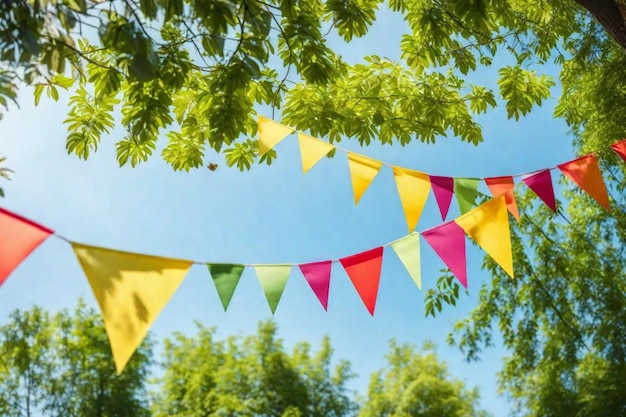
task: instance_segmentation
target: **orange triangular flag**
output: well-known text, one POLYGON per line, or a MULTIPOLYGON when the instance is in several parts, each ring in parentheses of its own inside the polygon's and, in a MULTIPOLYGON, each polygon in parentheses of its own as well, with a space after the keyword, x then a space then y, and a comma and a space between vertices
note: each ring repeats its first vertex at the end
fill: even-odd
POLYGON ((283 139, 295 131, 295 129, 289 127, 278 123, 270 119, 258 115, 259 153, 260 157, 269 151, 283 139))
POLYGON ((392 169, 400 198, 407 222, 409 233, 412 233, 417 225, 430 191, 431 185, 428 174, 399 167, 394 166, 392 169))
POLYGON ((53 231, 16 214, 0 208, 0 286, 4 282, 15 268, 35 249, 49 236, 53 233, 53 231))
POLYGON ((300 147, 301 156, 303 172, 305 174, 318 162, 325 156, 335 148, 334 146, 311 136, 298 132, 298 139, 300 147))
POLYGON ((382 162, 354 153, 348 152, 348 159, 354 194, 355 204, 357 204, 365 191, 376 176, 383 165, 382 162))
POLYGON ((513 278, 512 248, 509 224, 507 212, 505 195, 502 195, 483 204, 454 220, 466 233, 470 237, 481 247, 513 278))
POLYGON ((498 177, 486 178, 485 181, 491 192, 494 197, 498 197, 501 195, 505 195, 507 208, 511 214, 515 217, 518 222, 520 218, 518 207, 516 203, 514 192, 515 183, 512 176, 505 176, 503 177, 498 177))
POLYGON ((620 157, 622 159, 626 162, 626 139, 612 145, 611 146, 611 147, 615 153, 617 153, 620 157))
POLYGON ((557 166, 561 171, 575 183, 608 210, 610 210, 610 206, 607 192, 597 160, 593 154, 590 154, 557 166))

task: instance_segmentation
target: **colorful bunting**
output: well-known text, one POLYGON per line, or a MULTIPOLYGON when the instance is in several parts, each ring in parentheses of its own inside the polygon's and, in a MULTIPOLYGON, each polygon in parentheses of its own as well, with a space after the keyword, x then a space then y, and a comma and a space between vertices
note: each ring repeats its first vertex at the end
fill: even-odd
POLYGON ((451 177, 435 176, 430 175, 430 180, 432 187, 443 221, 446 219, 449 209, 454 192, 454 178, 451 177))
POLYGON ((421 276, 420 243, 420 238, 418 233, 413 233, 390 244, 390 245, 395 252, 407 271, 418 287, 421 291, 421 276))
POLYGON ((1 286, 16 267, 47 238, 53 233, 53 231, 16 214, 0 208, 0 284, 1 286))
POLYGON ((383 165, 382 162, 360 155, 352 153, 348 153, 349 168, 352 180, 353 189, 354 193, 355 205, 358 203, 363 194, 380 170, 383 165))
POLYGON ((611 145, 612 150, 620 156, 622 160, 626 161, 626 139, 623 140, 615 144, 611 145))
POLYGON ((465 236, 463 229, 453 221, 451 221, 422 232, 422 235, 426 241, 428 243, 465 288, 468 288, 467 279, 465 236))
POLYGON ((562 173, 568 177, 581 188, 608 210, 610 210, 610 206, 607 192, 597 160, 593 154, 589 154, 558 166, 562 173))
POLYGON ((304 264, 298 265, 303 275, 325 310, 327 311, 330 281, 332 265, 332 261, 331 260, 304 264))
POLYGON ((479 195, 478 188, 480 180, 477 178, 454 178, 454 192, 456 195, 461 215, 471 210, 476 205, 475 198, 479 195))
POLYGON ((71 243, 80 264, 88 280, 102 313, 105 327, 111 347, 117 372, 121 373, 137 348, 145 337, 149 329, 161 311, 168 302, 184 279, 192 263, 191 261, 165 258, 126 252, 79 244, 71 243))
POLYGON ((552 211, 557 212, 555 197, 552 182, 551 173, 549 169, 545 169, 521 178, 522 180, 552 211))
POLYGON ((416 227, 426 202, 431 186, 428 175, 420 172, 405 169, 397 167, 393 167, 393 172, 397 188, 408 225, 409 233, 413 232, 416 227))
POLYGON ((216 288, 225 312, 226 311, 245 268, 244 265, 236 264, 207 264, 208 269, 216 288))
POLYGON ((369 312, 373 316, 375 308, 379 286, 382 265, 383 247, 379 247, 361 253, 340 259, 342 265, 369 312))
POLYGON ((260 157, 269 151, 287 136, 295 132, 295 129, 289 127, 278 123, 270 119, 258 115, 258 124, 259 144, 258 148, 260 157))
POLYGON ((486 178, 485 181, 493 196, 497 197, 501 195, 505 195, 507 208, 512 215, 519 221, 520 220, 519 211, 516 202, 514 192, 515 183, 512 176, 505 176, 503 177, 498 177, 486 178))
POLYGON ((273 315, 281 298, 291 270, 291 265, 256 265, 255 267, 256 273, 265 295, 272 313, 273 315))
POLYGON ((470 237, 513 278, 512 254, 510 232, 505 195, 502 195, 483 204, 471 211, 459 217, 455 221, 465 232, 470 237))
POLYGON ((303 133, 298 133, 298 138, 300 149, 303 172, 305 175, 313 166, 334 149, 334 146, 328 143, 303 133))

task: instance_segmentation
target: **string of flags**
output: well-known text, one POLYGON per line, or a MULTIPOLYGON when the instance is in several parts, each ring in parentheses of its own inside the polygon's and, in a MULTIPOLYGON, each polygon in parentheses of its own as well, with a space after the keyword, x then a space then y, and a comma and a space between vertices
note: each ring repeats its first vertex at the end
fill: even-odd
MULTIPOLYGON (((557 208, 552 181, 551 171, 557 169, 606 208, 610 209, 608 196, 596 156, 592 153, 558 165, 529 173, 485 178, 467 178, 430 175, 424 172, 388 164, 344 149, 262 116, 258 116, 258 128, 259 154, 263 155, 273 148, 287 136, 297 133, 301 157, 303 174, 307 172, 334 149, 347 153, 348 164, 356 206, 365 192, 383 166, 389 166, 392 170, 399 196, 407 222, 409 233, 415 230, 431 190, 436 200, 443 221, 445 222, 453 197, 456 197, 461 214, 467 213, 476 205, 475 200, 480 194, 478 190, 481 180, 485 182, 493 196, 505 195, 507 210, 519 221, 520 217, 514 194, 515 178, 519 177, 549 208, 556 212, 557 208)), ((626 162, 626 139, 611 146, 613 150, 626 162)))

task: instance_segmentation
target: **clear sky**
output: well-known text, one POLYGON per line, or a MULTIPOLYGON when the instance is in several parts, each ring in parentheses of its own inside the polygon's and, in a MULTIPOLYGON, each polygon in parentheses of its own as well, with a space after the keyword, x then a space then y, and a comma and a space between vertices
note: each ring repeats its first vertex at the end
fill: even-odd
MULTIPOLYGON (((391 171, 384 167, 355 208, 346 157, 342 152, 332 159, 324 159, 303 177, 297 141, 294 134, 277 146, 278 158, 271 166, 254 166, 250 173, 227 168, 221 156, 208 152, 206 160, 220 164, 214 173, 205 168, 188 173, 174 171, 158 156, 165 143, 161 141, 155 157, 136 168, 118 168, 113 143, 124 134, 119 128, 103 141, 98 152, 86 162, 65 154, 66 94, 57 104, 44 99, 38 108, 33 107, 32 90, 22 89, 19 109, 11 109, 0 123, 0 154, 8 157, 9 166, 16 171, 12 181, 1 183, 7 195, 0 205, 49 226, 74 241, 135 252, 212 262, 262 263, 305 262, 339 258, 379 246, 407 234, 406 224, 391 171)), ((333 265, 328 313, 324 311, 298 270, 293 270, 274 318, 288 347, 305 338, 315 345, 328 333, 339 358, 349 359, 359 376, 351 387, 365 394, 370 372, 382 367, 389 339, 421 345, 426 339, 437 343, 439 356, 448 363, 451 375, 481 389, 481 406, 499 417, 511 410, 505 399, 497 397, 496 378, 504 352, 501 346, 485 351, 481 363, 466 363, 458 350, 447 346, 445 340, 455 319, 464 318, 475 305, 478 290, 487 277, 480 268, 484 254, 468 242, 468 266, 469 296, 462 295, 459 303, 435 318, 424 316, 424 292, 419 291, 391 249, 386 249, 375 317, 371 317, 339 264, 333 265)), ((486 142, 477 147, 452 137, 439 139, 434 146, 417 142, 405 147, 373 145, 361 149, 356 141, 343 141, 340 146, 388 163, 439 175, 481 177, 522 173, 554 165, 574 158, 565 123, 551 119, 554 99, 518 122, 507 120, 503 107, 480 118, 486 142)), ((175 331, 194 332, 194 320, 216 328, 219 336, 254 333, 258 321, 272 316, 253 269, 246 269, 227 313, 222 307, 206 268, 196 265, 152 328, 159 340, 175 331)), ((95 300, 69 245, 52 237, 21 265, 0 289, 0 321, 16 308, 26 309, 35 304, 54 310, 74 307, 79 296, 95 307, 95 300)), ((352 63, 369 54, 396 57, 401 33, 392 17, 384 13, 367 39, 337 45, 345 59, 352 63)), ((434 287, 443 263, 422 239, 423 290, 434 287)), ((417 228, 418 232, 442 222, 432 193, 417 228)), ((472 80, 495 86, 495 72, 490 70, 473 75, 472 80)), ((459 215, 454 200, 449 219, 459 215)), ((559 86, 552 89, 554 98, 560 94, 559 86)))

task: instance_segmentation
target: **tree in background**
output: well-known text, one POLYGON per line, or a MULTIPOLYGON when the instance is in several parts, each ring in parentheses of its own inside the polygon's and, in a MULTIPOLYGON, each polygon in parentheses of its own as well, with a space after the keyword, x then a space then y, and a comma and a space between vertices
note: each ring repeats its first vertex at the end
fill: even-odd
POLYGON ((65 310, 53 316, 37 307, 24 311, 16 311, 10 316, 8 324, 0 327, 0 354, 3 359, 0 368, 0 415, 11 417, 32 417, 36 416, 53 417, 146 417, 150 415, 146 390, 148 370, 151 362, 152 350, 150 341, 143 344, 133 357, 122 375, 117 376, 102 320, 95 310, 89 308, 81 301, 73 312, 65 310))
POLYGON ((390 343, 390 351, 387 355, 388 366, 372 375, 365 403, 358 417, 484 417, 488 416, 487 412, 478 409, 477 404, 479 396, 477 389, 467 390, 462 381, 450 379, 445 363, 439 361, 434 351, 434 346, 428 343, 423 347, 424 353, 417 352, 414 347, 407 345, 399 345, 393 339, 390 343))
MULTIPOLYGON (((10 175, 13 171, 8 168, 4 166, 3 166, 6 160, 6 158, 0 156, 0 179, 10 180, 10 175)), ((4 197, 4 192, 1 186, 0 188, 0 197, 4 197)))

